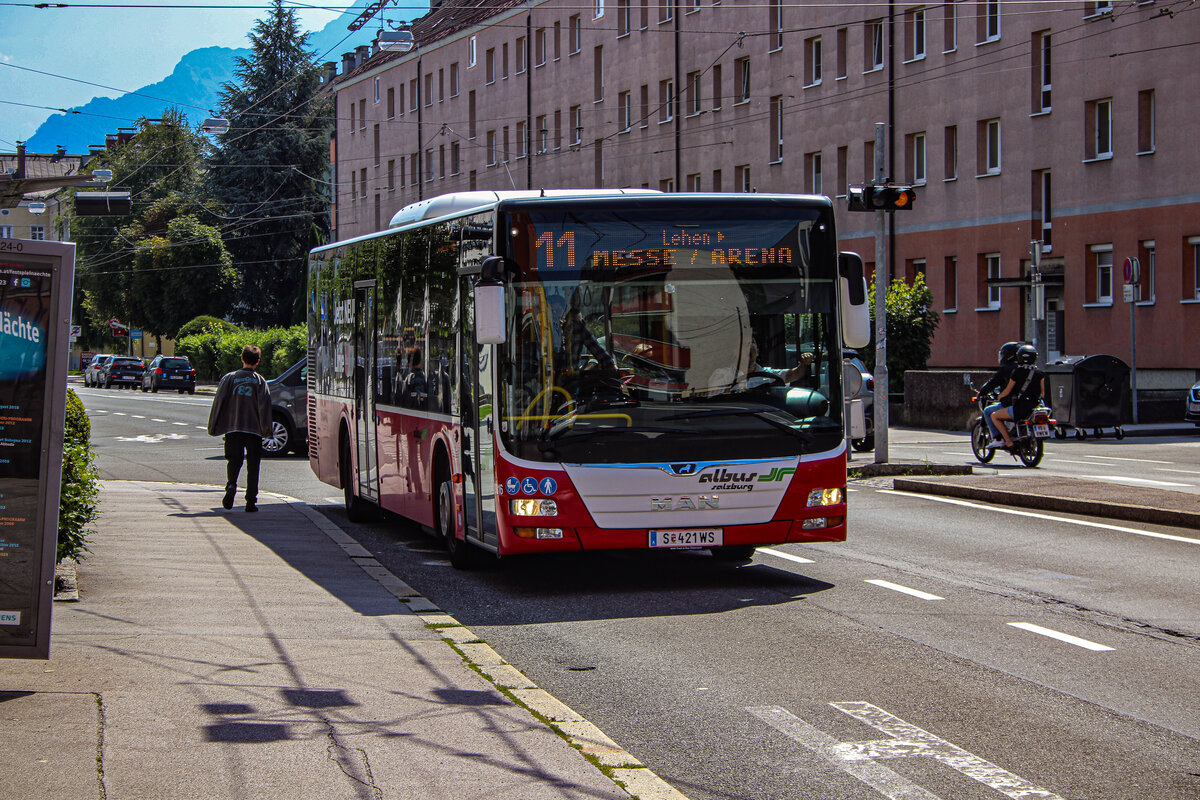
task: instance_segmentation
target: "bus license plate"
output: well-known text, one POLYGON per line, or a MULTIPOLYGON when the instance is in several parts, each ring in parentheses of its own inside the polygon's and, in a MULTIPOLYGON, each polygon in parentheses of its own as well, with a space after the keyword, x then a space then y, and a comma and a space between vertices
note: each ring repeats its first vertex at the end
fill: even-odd
POLYGON ((723 545, 723 529, 691 529, 689 530, 649 530, 649 548, 705 548, 723 545))
POLYGON ((1048 438, 1051 434, 1049 426, 1042 424, 1038 424, 1034 426, 1035 438, 1048 438))

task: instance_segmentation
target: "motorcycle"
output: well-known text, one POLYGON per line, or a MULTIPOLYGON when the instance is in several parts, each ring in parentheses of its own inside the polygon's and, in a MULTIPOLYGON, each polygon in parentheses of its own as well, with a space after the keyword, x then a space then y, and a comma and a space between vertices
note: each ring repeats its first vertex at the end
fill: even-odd
MULTIPOLYGON (((1052 435, 1057 423, 1051 416, 1051 409, 1039 404, 1025 419, 1004 421, 1013 442, 1013 448, 1005 448, 1021 461, 1024 466, 1032 468, 1038 466, 1044 455, 1044 440, 1052 435)), ((972 401, 979 407, 980 415, 971 428, 971 444, 973 452, 978 461, 985 464, 990 462, 999 448, 987 447, 993 438, 983 416, 984 409, 993 402, 989 396, 982 395, 969 380, 965 383, 972 392, 972 401)))

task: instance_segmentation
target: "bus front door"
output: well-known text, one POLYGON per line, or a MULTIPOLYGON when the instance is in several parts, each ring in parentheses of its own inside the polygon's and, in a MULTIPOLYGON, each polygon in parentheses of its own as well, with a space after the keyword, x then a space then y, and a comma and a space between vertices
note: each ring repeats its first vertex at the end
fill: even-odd
POLYGON ((469 283, 464 285, 461 313, 462 325, 462 358, 460 374, 464 439, 462 452, 465 532, 469 537, 493 546, 498 544, 496 519, 492 404, 493 406, 495 346, 478 344, 475 340, 474 312, 469 283))
POLYGON ((379 503, 379 489, 376 438, 375 403, 375 341, 376 337, 375 280, 355 281, 354 402, 358 470, 357 479, 358 495, 374 502, 379 503))

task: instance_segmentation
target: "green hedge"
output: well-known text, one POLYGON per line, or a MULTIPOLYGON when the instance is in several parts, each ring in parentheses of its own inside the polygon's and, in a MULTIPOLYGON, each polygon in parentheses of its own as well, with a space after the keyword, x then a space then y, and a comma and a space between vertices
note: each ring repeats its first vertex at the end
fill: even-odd
POLYGON ((176 354, 188 357, 201 380, 216 381, 223 375, 240 367, 243 347, 248 344, 258 345, 263 353, 258 372, 268 379, 276 377, 303 357, 307 351, 307 331, 305 325, 297 325, 290 328, 275 328, 263 330, 246 330, 220 331, 209 329, 204 332, 183 337, 176 342, 176 354))
POLYGON ((239 328, 234 323, 215 317, 207 315, 202 315, 194 318, 180 327, 173 338, 178 339, 212 330, 217 331, 231 331, 239 328))
POLYGON ((95 454, 90 441, 90 424, 84 406, 73 390, 67 389, 62 476, 57 546, 57 562, 67 558, 80 558, 88 551, 88 536, 95 532, 87 527, 98 518, 97 500, 99 492, 98 472, 94 466, 95 454))

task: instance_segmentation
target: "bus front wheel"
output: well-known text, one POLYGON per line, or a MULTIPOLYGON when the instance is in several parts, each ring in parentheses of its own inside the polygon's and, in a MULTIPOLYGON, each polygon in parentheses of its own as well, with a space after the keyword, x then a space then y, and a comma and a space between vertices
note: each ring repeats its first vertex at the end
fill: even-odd
POLYGON ((458 537, 458 528, 455 517, 453 484, 447 468, 443 465, 438 469, 436 485, 434 516, 438 536, 444 541, 452 566, 461 570, 469 570, 479 567, 482 562, 483 551, 458 537))

